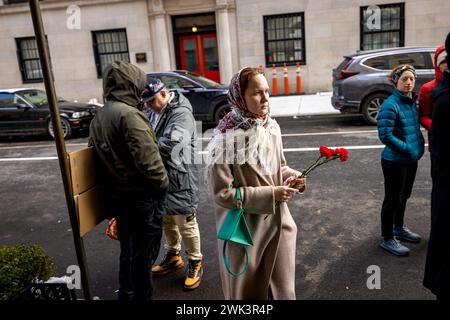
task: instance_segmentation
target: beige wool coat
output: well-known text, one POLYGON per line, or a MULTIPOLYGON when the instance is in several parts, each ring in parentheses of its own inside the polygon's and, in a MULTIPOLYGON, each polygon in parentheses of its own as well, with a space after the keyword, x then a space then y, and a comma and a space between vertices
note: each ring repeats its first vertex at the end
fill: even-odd
MULTIPOLYGON (((227 210, 237 208, 235 193, 235 188, 240 187, 246 219, 254 241, 254 246, 248 247, 249 261, 247 272, 239 276, 233 276, 228 273, 223 262, 223 241, 218 239, 218 250, 221 282, 225 299, 255 299, 266 300, 270 298, 277 299, 295 299, 295 260, 297 227, 285 202, 279 203, 274 200, 274 186, 280 186, 286 178, 299 172, 288 167, 283 154, 280 127, 273 119, 266 126, 270 131, 272 138, 271 155, 278 166, 278 170, 269 175, 264 175, 260 165, 246 163, 240 164, 214 164, 208 167, 208 184, 215 200, 216 223, 216 231, 220 228, 226 216, 227 210)), ((245 252, 242 246, 227 243, 227 256, 232 271, 239 272, 243 269, 245 262, 245 252)))

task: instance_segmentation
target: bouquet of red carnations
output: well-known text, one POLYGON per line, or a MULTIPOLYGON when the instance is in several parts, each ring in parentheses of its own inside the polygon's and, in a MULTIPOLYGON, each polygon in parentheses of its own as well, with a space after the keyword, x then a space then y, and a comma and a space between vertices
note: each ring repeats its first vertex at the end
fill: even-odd
POLYGON ((307 177, 309 173, 319 166, 328 162, 332 160, 339 159, 343 162, 347 160, 349 156, 347 151, 345 148, 341 148, 331 149, 324 146, 320 146, 319 151, 320 151, 320 155, 318 159, 311 165, 305 170, 302 173, 302 177, 307 177))
POLYGON ((284 184, 292 187, 296 185, 298 178, 306 178, 310 172, 319 166, 324 164, 332 160, 339 159, 343 162, 347 160, 349 156, 348 155, 348 151, 344 148, 338 148, 334 149, 328 148, 324 146, 320 146, 319 151, 320 151, 320 155, 318 159, 306 169, 302 173, 302 175, 298 177, 292 176, 287 179, 284 184))

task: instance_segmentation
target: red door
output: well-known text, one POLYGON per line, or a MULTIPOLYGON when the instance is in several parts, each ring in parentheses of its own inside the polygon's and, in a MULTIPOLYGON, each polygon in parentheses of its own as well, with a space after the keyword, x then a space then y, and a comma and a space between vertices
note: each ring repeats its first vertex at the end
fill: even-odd
POLYGON ((204 35, 192 35, 180 37, 180 47, 181 65, 182 69, 194 72, 220 83, 220 75, 218 62, 217 39, 216 34, 208 34, 204 35))

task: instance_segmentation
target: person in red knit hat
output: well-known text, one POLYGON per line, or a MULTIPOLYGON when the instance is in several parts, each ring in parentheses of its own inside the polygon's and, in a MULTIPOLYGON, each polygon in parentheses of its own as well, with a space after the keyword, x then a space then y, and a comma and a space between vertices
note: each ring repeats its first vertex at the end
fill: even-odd
POLYGON ((445 45, 442 45, 437 48, 434 58, 435 74, 435 79, 432 80, 424 84, 421 88, 418 99, 419 106, 418 110, 419 114, 419 120, 422 126, 427 130, 428 134, 428 148, 431 153, 432 144, 431 139, 432 113, 432 107, 430 99, 430 92, 436 87, 444 72, 447 68, 447 63, 446 59, 447 53, 445 49, 445 45))

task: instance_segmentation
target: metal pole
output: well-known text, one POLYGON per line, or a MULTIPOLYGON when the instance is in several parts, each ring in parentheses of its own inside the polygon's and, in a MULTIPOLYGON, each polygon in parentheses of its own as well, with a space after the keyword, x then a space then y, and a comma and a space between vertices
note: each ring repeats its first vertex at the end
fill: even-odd
POLYGON ((83 241, 80 235, 78 219, 73 198, 73 193, 70 173, 65 143, 61 127, 60 115, 55 92, 53 74, 51 69, 49 55, 42 19, 40 8, 38 0, 30 0, 29 2, 38 49, 44 80, 46 93, 49 105, 54 132, 56 146, 63 183, 64 187, 66 202, 73 234, 76 253, 81 275, 81 281, 85 299, 91 301, 91 296, 86 258, 83 241))

